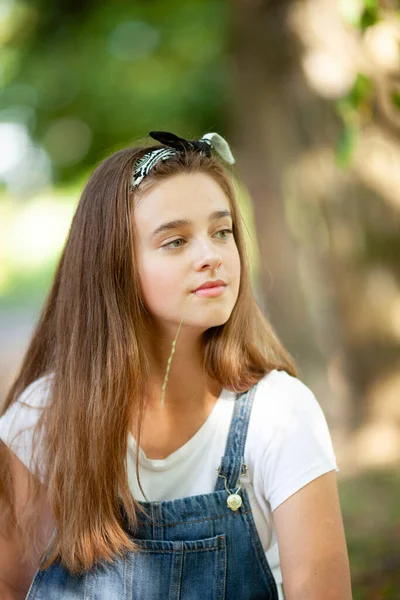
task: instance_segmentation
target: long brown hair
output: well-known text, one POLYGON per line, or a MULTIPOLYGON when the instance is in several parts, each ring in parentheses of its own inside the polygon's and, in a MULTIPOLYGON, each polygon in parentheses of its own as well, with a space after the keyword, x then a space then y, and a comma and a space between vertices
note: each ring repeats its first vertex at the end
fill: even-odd
MULTIPOLYGON (((145 327, 145 310, 140 291, 134 253, 132 219, 135 194, 130 188, 134 164, 150 147, 142 146, 120 150, 104 160, 91 175, 82 194, 46 301, 17 376, 6 398, 4 412, 30 384, 42 376, 51 374, 51 394, 36 427, 35 443, 40 439, 40 469, 55 520, 55 532, 42 567, 47 567, 59 558, 72 573, 85 571, 98 561, 110 559, 136 547, 122 525, 119 508, 121 502, 131 527, 135 527, 141 507, 130 492, 126 468, 127 436, 132 423, 137 422, 136 440, 139 449, 145 385, 149 375, 149 363, 144 351, 145 327)), ((261 311, 252 293, 243 221, 240 212, 232 176, 216 157, 209 158, 194 152, 187 152, 173 159, 158 163, 138 189, 146 188, 165 178, 181 173, 203 172, 214 178, 229 198, 233 219, 233 233, 241 260, 241 279, 237 302, 228 321, 223 325, 211 328, 204 333, 205 372, 224 388, 237 392, 246 391, 273 369, 281 369, 296 377, 296 367, 261 311)), ((21 534, 28 538, 34 530, 35 512, 32 508, 21 528, 21 534)), ((31 504, 39 497, 40 478, 38 469, 31 480, 31 504)), ((7 460, 3 457, 0 469, 1 480, 7 476, 7 460)), ((2 502, 10 505, 12 498, 3 490, 2 502)), ((2 515, 16 518, 12 508, 2 515)))

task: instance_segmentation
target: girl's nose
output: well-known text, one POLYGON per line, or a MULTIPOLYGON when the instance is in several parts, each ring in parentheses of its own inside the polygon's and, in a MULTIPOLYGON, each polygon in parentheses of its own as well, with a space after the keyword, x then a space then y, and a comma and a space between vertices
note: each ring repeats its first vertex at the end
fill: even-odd
POLYGON ((220 265, 222 261, 220 251, 213 242, 208 239, 203 238, 201 242, 199 241, 192 247, 195 266, 196 270, 203 270, 207 268, 216 269, 220 265))
POLYGON ((203 270, 209 268, 213 270, 217 269, 221 263, 221 257, 215 253, 209 252, 204 254, 201 258, 196 261, 196 268, 199 270, 203 270))

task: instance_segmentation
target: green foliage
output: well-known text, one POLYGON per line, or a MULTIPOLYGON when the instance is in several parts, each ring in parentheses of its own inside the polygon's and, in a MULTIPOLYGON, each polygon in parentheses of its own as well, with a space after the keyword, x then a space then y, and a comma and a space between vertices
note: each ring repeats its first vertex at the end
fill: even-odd
POLYGON ((2 51, 3 92, 0 96, 0 112, 26 124, 34 141, 43 145, 51 157, 56 182, 73 178, 110 151, 144 137, 152 129, 171 130, 186 137, 193 137, 213 129, 223 132, 226 116, 224 99, 229 93, 231 86, 224 63, 227 44, 227 4, 222 0, 167 0, 163 2, 135 1, 93 2, 89 0, 55 3, 48 0, 35 0, 27 10, 10 15, 2 51))
POLYGON ((394 91, 393 93, 392 91, 391 98, 393 103, 396 108, 400 110, 400 93, 396 91, 394 91))
POLYGON ((356 143, 358 132, 357 127, 345 124, 342 130, 342 132, 337 145, 335 154, 336 160, 337 165, 343 168, 347 166, 350 162, 353 154, 356 143))
POLYGON ((354 600, 397 600, 399 596, 400 582, 400 556, 398 552, 400 529, 398 505, 398 499, 400 491, 400 474, 395 470, 366 472, 347 480, 339 481, 339 491, 351 569, 354 600))
POLYGON ((29 271, 13 270, 12 274, 12 278, 0 296, 0 312, 4 314, 8 312, 31 312, 35 314, 39 314, 49 290, 54 274, 55 264, 57 256, 55 257, 54 264, 46 264, 42 268, 29 271))
MULTIPOLYGON (((349 165, 353 154, 360 131, 365 121, 370 120, 373 112, 373 103, 375 94, 374 83, 369 77, 362 73, 358 73, 351 88, 347 94, 336 103, 336 110, 343 123, 342 133, 336 148, 336 163, 343 168, 349 165)), ((359 4, 348 0, 342 0, 342 13, 344 17, 348 21, 364 35, 366 30, 386 18, 383 8, 383 3, 379 0, 362 0, 362 9, 357 17, 355 7, 359 4)), ((393 105, 400 110, 400 93, 395 91, 390 94, 393 105)))
POLYGON ((340 0, 340 8, 343 18, 349 23, 359 29, 362 33, 382 19, 382 8, 380 0, 340 0))
POLYGON ((361 31, 363 32, 370 27, 376 24, 380 19, 380 8, 378 0, 364 0, 364 9, 361 14, 359 25, 361 31))
POLYGON ((362 122, 364 113, 368 111, 369 104, 373 95, 373 86, 370 78, 363 74, 359 73, 347 95, 342 98, 337 102, 336 107, 337 112, 341 118, 343 125, 342 133, 336 148, 336 158, 337 164, 343 168, 349 165, 354 151, 362 122))
POLYGON ((373 86, 370 78, 362 73, 358 73, 355 81, 353 85, 346 98, 349 108, 356 110, 358 109, 370 99, 373 91, 373 86))

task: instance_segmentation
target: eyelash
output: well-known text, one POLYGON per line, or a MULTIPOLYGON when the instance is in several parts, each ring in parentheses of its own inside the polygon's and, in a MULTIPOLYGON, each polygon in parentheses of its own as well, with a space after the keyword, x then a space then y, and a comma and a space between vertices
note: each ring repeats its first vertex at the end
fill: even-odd
MULTIPOLYGON (((178 246, 171 246, 169 245, 173 244, 178 241, 184 239, 182 238, 178 238, 162 246, 162 248, 163 248, 167 250, 172 250, 179 249, 183 247, 182 245, 178 246)), ((226 229, 221 230, 215 233, 228 232, 230 236, 233 232, 233 230, 228 228, 224 228, 226 229)), ((228 239, 228 235, 227 238, 222 241, 226 241, 228 239)))

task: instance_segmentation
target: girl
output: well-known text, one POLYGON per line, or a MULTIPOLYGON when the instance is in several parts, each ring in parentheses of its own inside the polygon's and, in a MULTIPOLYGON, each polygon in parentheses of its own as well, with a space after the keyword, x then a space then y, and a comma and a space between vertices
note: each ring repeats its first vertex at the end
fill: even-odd
POLYGON ((83 192, 47 300, 18 375, 9 392, 0 424, 1 472, 0 598, 42 599, 195 599, 347 600, 351 599, 349 567, 336 481, 337 466, 325 417, 313 393, 296 377, 296 368, 258 307, 251 288, 242 221, 230 173, 212 152, 213 147, 228 164, 234 162, 227 142, 215 133, 190 141, 165 132, 153 132, 149 134, 164 145, 123 149, 109 157, 94 171, 83 192))

